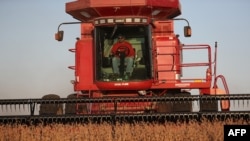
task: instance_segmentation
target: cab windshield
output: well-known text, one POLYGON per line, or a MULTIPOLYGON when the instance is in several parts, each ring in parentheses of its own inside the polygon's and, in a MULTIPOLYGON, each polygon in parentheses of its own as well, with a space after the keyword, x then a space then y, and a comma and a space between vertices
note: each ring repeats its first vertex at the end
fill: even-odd
POLYGON ((108 81, 106 82, 115 81, 139 81, 151 79, 152 75, 151 58, 151 38, 150 26, 146 25, 134 26, 136 25, 117 25, 113 26, 97 26, 95 29, 95 57, 96 55, 95 64, 95 75, 96 81, 108 81))

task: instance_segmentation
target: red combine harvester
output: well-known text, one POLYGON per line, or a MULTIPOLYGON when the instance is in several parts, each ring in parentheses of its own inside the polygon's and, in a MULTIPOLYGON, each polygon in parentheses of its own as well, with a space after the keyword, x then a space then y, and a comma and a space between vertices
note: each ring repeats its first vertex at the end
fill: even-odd
POLYGON ((74 70, 75 78, 71 81, 74 87, 74 93, 65 98, 60 98, 60 96, 55 94, 49 94, 44 96, 40 99, 4 99, 0 100, 0 105, 9 108, 18 105, 28 105, 30 111, 30 115, 24 116, 0 116, 0 123, 26 122, 58 122, 98 120, 102 121, 106 119, 116 121, 116 119, 135 120, 160 120, 184 118, 190 119, 192 117, 198 119, 205 117, 212 118, 225 118, 229 117, 249 119, 250 116, 249 109, 250 94, 230 94, 224 76, 216 74, 217 58, 217 43, 215 43, 214 58, 212 58, 212 50, 209 44, 194 44, 190 45, 182 44, 174 30, 174 22, 184 21, 188 24, 184 28, 184 37, 191 37, 191 28, 187 19, 177 17, 181 14, 181 6, 179 0, 105 0, 77 0, 75 1, 66 3, 66 12, 80 22, 68 22, 62 23, 58 26, 58 30, 54 38, 59 41, 63 40, 64 31, 60 30, 61 25, 69 25, 76 24, 80 25, 80 37, 76 37, 75 47, 68 51, 75 53, 75 65, 68 68, 74 70), (245 111, 235 110, 236 105, 247 106, 245 111), (221 80, 221 89, 217 84, 217 80, 221 80), (242 101, 235 104, 235 100, 242 101))
MULTIPOLYGON (((191 27, 186 19, 175 18, 181 14, 181 8, 179 0, 141 0, 125 1, 109 0, 105 1, 97 0, 77 0, 77 1, 66 3, 66 12, 76 19, 80 21, 81 27, 81 37, 76 40, 75 48, 68 50, 75 53, 75 66, 70 66, 75 72, 75 79, 72 83, 76 92, 75 97, 80 98, 125 98, 152 97, 156 96, 165 97, 188 97, 192 94, 186 90, 198 89, 201 95, 220 95, 229 93, 224 77, 222 75, 216 76, 215 71, 213 68, 214 63, 211 57, 211 49, 209 45, 185 45, 181 44, 178 38, 179 35, 174 33, 174 21, 179 20, 184 20, 189 24, 183 28, 185 37, 191 37, 191 27), (190 52, 190 49, 195 54, 202 50, 207 57, 205 61, 195 60, 198 62, 183 63, 183 55, 186 51, 190 52), (186 78, 183 75, 184 68, 197 67, 204 68, 203 77, 190 78, 186 78), (123 44, 119 44, 120 51, 111 53, 113 45, 117 42, 120 34, 133 46, 134 55, 128 57, 130 50, 123 44), (222 78, 225 89, 218 89, 216 83, 218 78, 222 78), (118 65, 114 60, 115 56, 120 59, 118 65), (132 63, 125 60, 129 57, 133 59, 132 63), (116 64, 119 70, 116 70, 116 64)), ((87 113, 91 114, 98 113, 107 113, 115 111, 118 113, 133 113, 156 112, 192 112, 192 102, 183 103, 179 102, 165 104, 156 101, 152 102, 128 102, 79 104, 76 105, 76 113, 87 113)), ((201 111, 218 111, 218 104, 217 102, 209 102, 201 103, 200 108, 201 111)), ((58 32, 55 36, 56 40, 63 41, 63 31, 60 31, 60 26, 64 24, 78 24, 76 23, 62 23, 58 28, 58 32)), ((225 100, 221 102, 221 110, 225 111, 229 110, 229 101, 225 100)), ((66 113, 75 113, 71 110, 66 110, 66 113)))

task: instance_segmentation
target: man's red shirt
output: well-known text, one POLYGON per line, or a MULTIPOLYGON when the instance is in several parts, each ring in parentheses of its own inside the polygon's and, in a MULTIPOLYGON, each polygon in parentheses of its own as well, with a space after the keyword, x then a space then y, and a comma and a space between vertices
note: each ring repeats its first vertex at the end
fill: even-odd
POLYGON ((135 52, 132 46, 129 42, 125 41, 121 42, 118 42, 114 44, 111 51, 112 53, 113 54, 118 57, 120 56, 117 55, 117 51, 125 51, 126 55, 126 57, 133 57, 135 56, 135 52))

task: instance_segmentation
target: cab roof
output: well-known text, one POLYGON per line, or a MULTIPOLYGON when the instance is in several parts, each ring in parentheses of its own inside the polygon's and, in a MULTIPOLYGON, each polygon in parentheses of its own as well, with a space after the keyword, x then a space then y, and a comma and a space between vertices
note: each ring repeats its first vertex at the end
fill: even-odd
POLYGON ((150 18, 154 18, 156 20, 163 20, 175 18, 181 14, 181 6, 179 2, 179 0, 77 0, 75 1, 66 3, 66 13, 70 14, 72 17, 80 21, 91 21, 96 18, 102 17, 117 16, 146 16, 150 18))

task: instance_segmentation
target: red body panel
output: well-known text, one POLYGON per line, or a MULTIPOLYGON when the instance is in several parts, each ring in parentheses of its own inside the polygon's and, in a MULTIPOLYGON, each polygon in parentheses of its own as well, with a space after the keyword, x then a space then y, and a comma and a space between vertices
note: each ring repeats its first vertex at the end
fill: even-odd
POLYGON ((75 91, 83 90, 96 89, 97 89, 95 85, 94 84, 94 73, 93 60, 94 62, 93 53, 93 39, 91 35, 93 29, 93 25, 88 23, 81 25, 82 32, 81 33, 81 39, 76 42, 76 45, 75 50, 76 48, 75 57, 75 78, 76 76, 75 83, 75 91))
POLYGON ((90 38, 89 40, 82 41, 84 40, 77 41, 76 46, 76 72, 75 70, 76 77, 76 81, 75 90, 93 89, 96 89, 94 84, 93 75, 94 77, 93 71, 94 73, 92 62, 93 64, 93 53, 92 42, 93 42, 90 38))
POLYGON ((180 58, 179 50, 180 50, 178 45, 176 39, 172 37, 158 37, 155 42, 157 56, 156 58, 157 64, 156 69, 158 73, 158 80, 161 81, 165 81, 166 83, 170 82, 174 82, 178 80, 178 78, 176 78, 177 73, 180 73, 180 62, 179 58, 180 58))
POLYGON ((122 82, 96 82, 97 87, 102 90, 146 90, 151 88, 152 84, 152 80, 146 80, 142 81, 138 81, 122 82))

